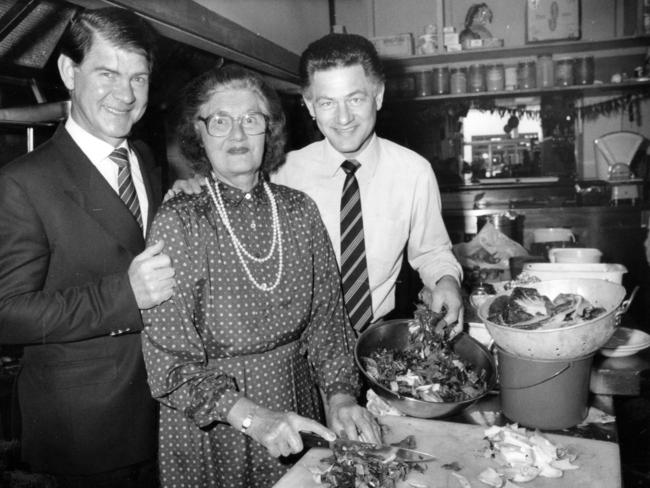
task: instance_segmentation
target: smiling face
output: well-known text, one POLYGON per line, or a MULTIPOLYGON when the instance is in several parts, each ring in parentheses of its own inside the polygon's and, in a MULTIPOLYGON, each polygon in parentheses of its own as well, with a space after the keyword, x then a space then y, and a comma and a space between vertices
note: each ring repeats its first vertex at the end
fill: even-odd
POLYGON ((198 113, 200 117, 206 118, 215 114, 228 115, 236 120, 229 134, 225 136, 217 137, 208 134, 205 123, 197 120, 194 126, 200 136, 213 171, 219 179, 244 191, 248 191, 257 184, 264 153, 266 133, 255 135, 248 135, 243 131, 238 117, 253 112, 268 113, 257 94, 246 88, 227 88, 214 91, 208 102, 202 106, 198 113))
POLYGON ((119 145, 129 134, 133 126, 143 115, 147 107, 150 72, 149 64, 144 54, 117 48, 99 35, 94 34, 92 46, 79 66, 64 54, 59 57, 59 70, 63 81, 70 92, 72 104, 71 115, 80 126, 90 133, 114 146, 119 145))
POLYGON ((369 143, 375 127, 376 113, 381 107, 383 99, 384 85, 366 75, 360 64, 346 67, 337 67, 322 71, 317 71, 313 74, 305 101, 310 114, 316 119, 318 127, 334 148, 349 159, 355 158, 369 143))

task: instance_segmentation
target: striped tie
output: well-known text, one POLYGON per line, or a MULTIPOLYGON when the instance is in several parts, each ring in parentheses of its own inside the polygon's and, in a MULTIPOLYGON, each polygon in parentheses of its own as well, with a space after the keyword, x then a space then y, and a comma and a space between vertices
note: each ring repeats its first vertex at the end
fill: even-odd
POLYGON ((109 155, 109 159, 119 166, 118 177, 118 185, 119 195, 121 199, 129 209, 137 221, 141 229, 143 224, 141 214, 138 198, 132 178, 129 164, 128 151, 126 147, 120 147, 113 150, 113 152, 109 155))
POLYGON ((342 163, 342 168, 347 174, 343 188, 341 203, 341 271, 345 303, 351 323, 357 332, 362 332, 367 326, 372 316, 372 307, 365 251, 362 213, 359 186, 354 173, 359 168, 359 162, 347 160, 342 163))

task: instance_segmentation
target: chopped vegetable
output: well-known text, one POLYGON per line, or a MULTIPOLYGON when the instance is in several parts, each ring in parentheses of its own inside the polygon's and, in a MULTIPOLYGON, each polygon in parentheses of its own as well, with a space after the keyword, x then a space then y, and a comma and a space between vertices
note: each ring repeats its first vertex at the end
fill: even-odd
POLYGON ((378 383, 397 394, 430 402, 456 402, 470 400, 483 394, 487 388, 486 370, 475 371, 472 365, 464 361, 453 351, 449 338, 449 331, 441 313, 435 313, 420 305, 415 314, 415 319, 409 325, 409 341, 407 347, 402 350, 383 348, 372 352, 371 356, 362 358, 366 372, 378 383))
MULTIPOLYGON (((394 488, 398 481, 404 481, 411 470, 423 472, 425 467, 416 463, 407 463, 399 460, 394 457, 388 459, 374 452, 374 445, 361 443, 349 444, 343 443, 339 444, 335 443, 333 447, 333 455, 321 461, 332 465, 319 476, 319 482, 330 487, 343 488, 394 488)), ((416 447, 414 436, 409 436, 400 442, 393 445, 412 449, 416 447)))
POLYGON ((576 294, 561 293, 552 302, 548 297, 541 295, 535 288, 519 287, 514 287, 510 295, 500 295, 491 303, 488 312, 488 319, 493 322, 499 324, 527 330, 558 328, 576 324, 581 321, 591 320, 605 313, 605 309, 601 307, 595 307, 586 299, 580 295, 576 294))
POLYGON ((563 476, 563 471, 567 470, 578 469, 577 465, 571 464, 575 457, 569 454, 566 450, 555 445, 537 431, 532 433, 514 424, 506 427, 492 426, 485 431, 485 435, 489 442, 489 446, 486 450, 486 455, 494 459, 499 465, 498 469, 488 468, 480 473, 478 477, 481 482, 495 488, 504 488, 508 486, 514 486, 508 482, 522 483, 530 481, 540 476, 550 478, 558 478, 563 476))

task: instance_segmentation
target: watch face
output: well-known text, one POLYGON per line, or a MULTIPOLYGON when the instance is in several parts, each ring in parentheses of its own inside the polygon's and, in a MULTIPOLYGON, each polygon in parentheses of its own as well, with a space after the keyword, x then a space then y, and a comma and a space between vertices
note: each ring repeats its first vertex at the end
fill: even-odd
POLYGON ((247 429, 251 426, 253 418, 253 414, 252 413, 246 416, 242 422, 241 428, 241 432, 246 432, 247 429))

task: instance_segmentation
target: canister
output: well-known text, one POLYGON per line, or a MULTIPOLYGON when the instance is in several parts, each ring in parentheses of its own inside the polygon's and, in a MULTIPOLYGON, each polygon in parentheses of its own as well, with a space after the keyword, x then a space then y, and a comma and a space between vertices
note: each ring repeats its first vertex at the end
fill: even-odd
POLYGON ((424 71, 416 72, 414 76, 415 82, 415 97, 422 97, 431 96, 432 92, 433 78, 433 72, 429 70, 424 71))
POLYGON ((574 76, 575 84, 582 85, 593 84, 594 80, 595 65, 594 56, 584 56, 576 59, 574 69, 574 76))
POLYGON ((536 64, 534 60, 519 62, 518 65, 517 71, 518 87, 520 89, 525 89, 536 88, 536 64))
POLYGON ((574 84, 574 60, 571 58, 564 58, 562 59, 558 59, 555 63, 555 86, 569 86, 574 84))
POLYGON ((475 64, 470 66, 469 71, 469 92, 481 92, 485 91, 486 87, 485 72, 485 66, 481 64, 475 64))
POLYGON ((486 72, 486 85, 487 91, 503 91, 505 86, 504 67, 502 64, 496 64, 494 65, 488 65, 486 72))
POLYGON ((451 88, 451 92, 456 94, 461 93, 467 93, 467 81, 466 72, 465 68, 460 67, 456 67, 451 69, 450 82, 451 88))
POLYGON ((504 67, 505 77, 505 90, 515 90, 517 87, 517 65, 509 65, 504 67))
POLYGON ((437 95, 442 94, 447 94, 450 92, 449 67, 443 67, 433 68, 433 94, 437 95))
POLYGON ((554 86, 554 68, 552 56, 550 55, 542 55, 538 56, 537 61, 537 86, 540 88, 546 88, 554 86))

